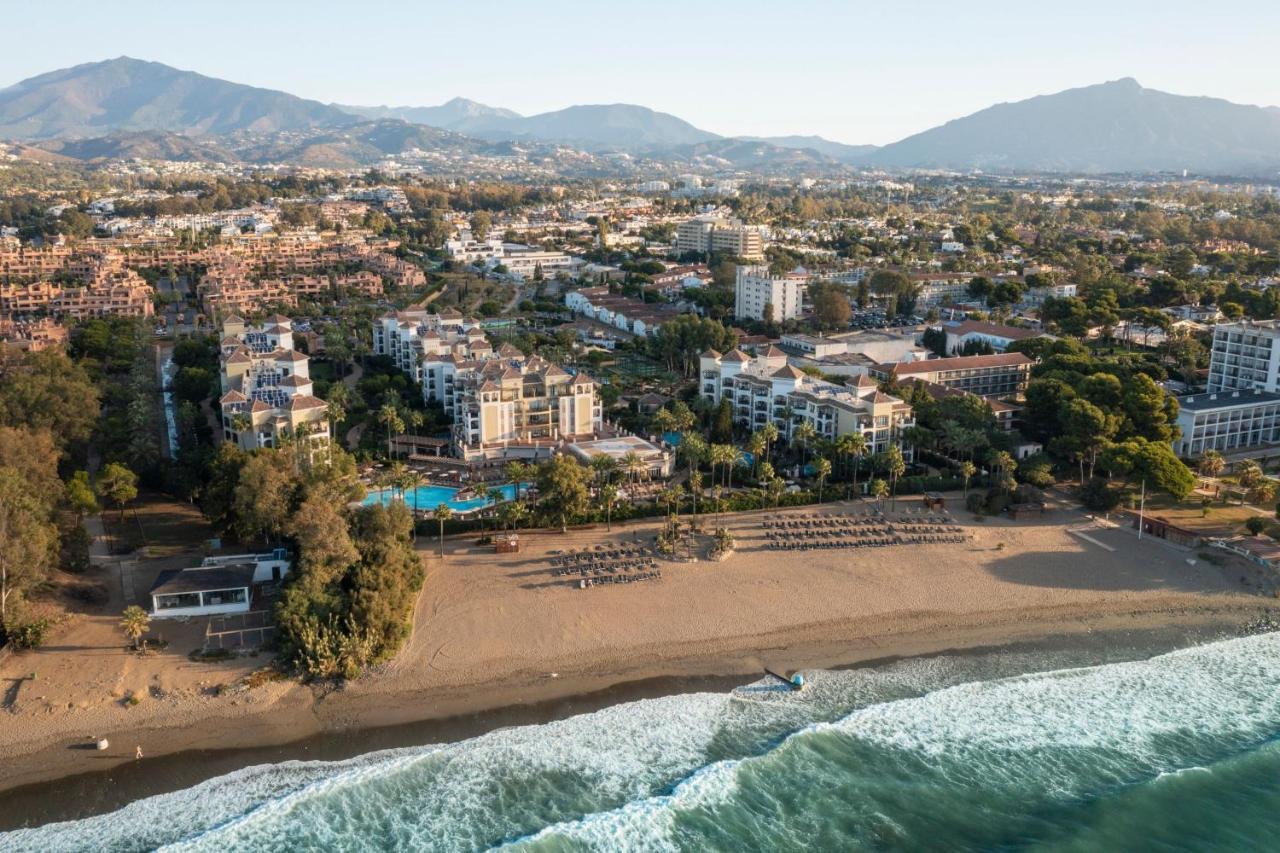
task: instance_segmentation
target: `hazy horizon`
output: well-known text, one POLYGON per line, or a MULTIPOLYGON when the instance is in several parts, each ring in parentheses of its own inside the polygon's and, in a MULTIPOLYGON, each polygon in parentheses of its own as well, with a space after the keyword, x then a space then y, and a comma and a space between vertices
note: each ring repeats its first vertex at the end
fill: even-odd
POLYGON ((364 106, 435 106, 458 96, 529 115, 579 104, 632 103, 672 114, 705 130, 728 136, 818 135, 849 144, 885 144, 989 106, 1130 76, 1149 88, 1265 106, 1280 104, 1280 66, 1241 59, 1266 55, 1280 20, 1280 8, 1254 2, 1226 4, 1209 17, 1189 3, 1139 3, 1123 10, 1092 0, 1065 9, 1042 10, 1011 3, 989 4, 980 14, 956 15, 954 6, 927 0, 893 8, 861 7, 822 0, 785 11, 751 0, 688 7, 659 0, 638 16, 630 10, 546 0, 536 6, 492 3, 483 17, 452 6, 423 10, 384 0, 371 0, 358 8, 330 3, 257 5, 231 0, 209 10, 139 1, 128 12, 72 0, 66 16, 10 19, 14 41, 41 49, 0 54, 0 88, 52 70, 124 55, 328 103, 364 106))

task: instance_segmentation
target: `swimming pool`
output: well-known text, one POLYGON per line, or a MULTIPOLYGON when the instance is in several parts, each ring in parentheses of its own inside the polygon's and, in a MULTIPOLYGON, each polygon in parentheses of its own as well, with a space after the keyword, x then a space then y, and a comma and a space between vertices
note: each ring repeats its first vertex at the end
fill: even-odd
MULTIPOLYGON (((366 505, 387 504, 394 500, 402 500, 411 508, 415 508, 420 512, 430 512, 442 503, 448 506, 456 513, 463 513, 486 507, 492 504, 487 496, 458 500, 453 499, 460 490, 456 488, 434 485, 422 485, 405 494, 400 489, 384 489, 371 491, 362 502, 366 505)), ((514 484, 505 484, 496 488, 502 492, 505 500, 514 500, 516 488, 514 484)))

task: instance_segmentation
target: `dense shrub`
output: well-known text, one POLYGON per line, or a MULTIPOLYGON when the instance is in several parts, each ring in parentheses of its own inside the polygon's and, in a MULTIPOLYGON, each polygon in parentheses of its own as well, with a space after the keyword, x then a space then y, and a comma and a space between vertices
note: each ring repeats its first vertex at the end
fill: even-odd
POLYGON ((1120 492, 1109 484, 1105 478, 1095 477, 1087 481, 1083 488, 1079 489, 1079 498, 1085 507, 1096 512, 1107 512, 1119 505, 1121 498, 1120 492))

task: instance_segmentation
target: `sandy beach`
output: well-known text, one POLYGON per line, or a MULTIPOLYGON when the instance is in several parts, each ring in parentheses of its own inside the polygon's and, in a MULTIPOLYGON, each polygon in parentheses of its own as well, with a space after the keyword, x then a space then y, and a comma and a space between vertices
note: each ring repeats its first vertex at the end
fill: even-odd
POLYGON ((45 648, 0 660, 6 702, 0 712, 0 749, 6 755, 0 790, 131 763, 138 745, 148 758, 177 752, 277 745, 322 733, 440 719, 594 693, 621 684, 666 677, 757 676, 765 666, 787 670, 818 668, 1090 631, 1215 623, 1239 624, 1272 605, 1256 566, 1224 554, 1220 566, 1126 530, 1094 526, 1073 511, 1058 508, 1032 521, 974 520, 963 510, 954 515, 970 537, 962 544, 897 545, 883 548, 779 553, 768 549, 760 520, 780 513, 749 513, 725 518, 737 541, 736 552, 726 561, 663 562, 660 581, 580 589, 553 574, 547 559, 562 548, 653 541, 655 521, 578 531, 525 533, 520 554, 498 556, 471 537, 448 539, 444 561, 434 555, 434 541, 419 543, 428 569, 411 639, 396 660, 342 689, 251 677, 268 659, 248 657, 220 663, 192 663, 186 655, 199 644, 198 626, 154 623, 170 645, 144 658, 126 650, 114 614, 82 615, 61 627, 45 648), (84 748, 91 738, 111 740, 104 753, 84 748))

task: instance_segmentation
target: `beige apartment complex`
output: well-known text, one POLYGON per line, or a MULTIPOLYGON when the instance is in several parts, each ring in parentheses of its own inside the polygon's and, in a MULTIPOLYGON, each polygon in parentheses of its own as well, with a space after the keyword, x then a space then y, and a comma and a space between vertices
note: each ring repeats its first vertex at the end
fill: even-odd
POLYGON ((557 446, 595 437, 602 428, 601 402, 596 394, 594 382, 583 374, 572 375, 560 367, 535 355, 524 361, 493 358, 459 376, 457 388, 457 411, 454 429, 454 445, 458 455, 465 459, 498 458, 508 455, 547 456, 557 446))
POLYGON ((764 242, 761 230, 758 226, 750 226, 734 220, 711 217, 699 217, 678 224, 675 245, 677 253, 698 252, 705 254, 716 253, 733 255, 748 261, 764 261, 764 242))
POLYGON ((236 442, 243 450, 279 446, 282 439, 290 438, 309 442, 312 454, 327 449, 330 436, 326 402, 315 397, 307 357, 293 348, 292 324, 288 317, 271 316, 262 326, 247 326, 239 316, 226 317, 222 327, 220 374, 223 395, 220 400, 223 440, 236 442))

